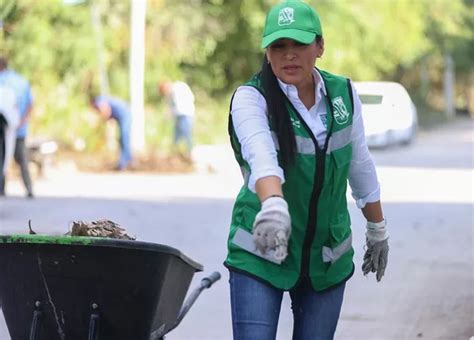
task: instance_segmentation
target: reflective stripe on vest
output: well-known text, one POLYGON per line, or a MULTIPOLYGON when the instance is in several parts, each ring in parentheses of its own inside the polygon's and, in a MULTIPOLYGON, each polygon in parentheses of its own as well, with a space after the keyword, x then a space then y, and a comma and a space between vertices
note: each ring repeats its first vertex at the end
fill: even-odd
MULTIPOLYGON (((351 125, 339 131, 333 133, 330 138, 326 154, 330 154, 333 150, 339 149, 345 146, 351 142, 352 125, 351 125)), ((315 146, 312 139, 300 136, 295 136, 297 151, 299 153, 309 155, 307 154, 315 155, 315 146)), ((276 150, 279 150, 279 146, 278 139, 276 132, 272 131, 271 135, 275 146, 276 150)))
POLYGON ((323 246, 322 250, 322 254, 323 262, 329 262, 333 263, 339 259, 339 258, 352 248, 352 232, 343 242, 334 248, 332 249, 328 247, 324 246, 323 246))
POLYGON ((328 154, 337 149, 339 149, 345 146, 351 142, 352 124, 343 129, 333 133, 329 141, 328 148, 326 152, 328 154))

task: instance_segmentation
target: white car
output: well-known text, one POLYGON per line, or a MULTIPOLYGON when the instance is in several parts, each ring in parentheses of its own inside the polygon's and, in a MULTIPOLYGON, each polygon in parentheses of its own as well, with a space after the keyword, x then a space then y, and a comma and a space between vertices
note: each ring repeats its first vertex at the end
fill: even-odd
POLYGON ((418 123, 417 110, 406 89, 401 84, 394 82, 353 82, 362 104, 362 115, 364 122, 366 139, 369 147, 378 147, 382 148, 392 144, 408 144, 412 142, 416 135, 418 123))

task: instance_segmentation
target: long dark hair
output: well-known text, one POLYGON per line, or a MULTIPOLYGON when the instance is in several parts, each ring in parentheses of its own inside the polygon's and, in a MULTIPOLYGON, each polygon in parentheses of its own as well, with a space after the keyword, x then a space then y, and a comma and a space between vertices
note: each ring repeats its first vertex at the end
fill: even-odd
POLYGON ((261 79, 265 95, 267 106, 269 119, 271 123, 272 129, 277 134, 280 151, 280 159, 283 169, 286 170, 288 166, 294 163, 296 150, 296 140, 287 106, 287 102, 285 94, 282 91, 265 53, 262 64, 261 73, 261 79))

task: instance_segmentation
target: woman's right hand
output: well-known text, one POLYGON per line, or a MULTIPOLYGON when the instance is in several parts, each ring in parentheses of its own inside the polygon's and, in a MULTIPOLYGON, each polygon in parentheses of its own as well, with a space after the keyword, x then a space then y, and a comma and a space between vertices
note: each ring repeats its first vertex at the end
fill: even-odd
POLYGON ((274 251, 273 256, 278 260, 283 261, 286 257, 288 253, 287 248, 289 239, 291 232, 291 220, 286 201, 281 197, 271 197, 262 202, 262 206, 260 211, 256 216, 253 227, 253 237, 256 248, 259 251, 263 254, 265 254, 270 250, 274 251))

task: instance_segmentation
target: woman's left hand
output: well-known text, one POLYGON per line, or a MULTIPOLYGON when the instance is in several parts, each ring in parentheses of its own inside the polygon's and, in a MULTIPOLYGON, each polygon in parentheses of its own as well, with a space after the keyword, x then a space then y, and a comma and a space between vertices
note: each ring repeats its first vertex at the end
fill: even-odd
POLYGON ((380 281, 384 274, 387 265, 389 248, 388 243, 388 232, 386 228, 386 221, 384 220, 378 223, 367 222, 366 243, 367 248, 364 256, 362 268, 363 274, 366 275, 371 272, 375 272, 377 281, 380 281))

